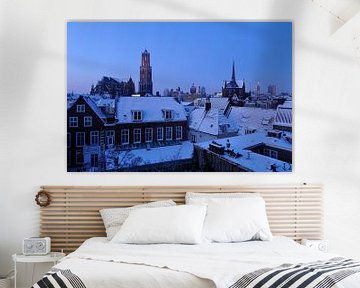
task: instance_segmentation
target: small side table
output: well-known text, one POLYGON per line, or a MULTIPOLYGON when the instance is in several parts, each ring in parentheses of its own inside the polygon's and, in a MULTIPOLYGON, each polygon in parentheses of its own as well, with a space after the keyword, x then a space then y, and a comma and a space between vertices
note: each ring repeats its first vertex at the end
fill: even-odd
MULTIPOLYGON (((55 252, 50 252, 49 254, 43 255, 31 256, 20 254, 16 254, 12 255, 12 258, 14 262, 14 269, 15 273, 14 280, 14 288, 17 288, 17 263, 32 263, 36 266, 36 263, 44 263, 48 262, 51 263, 51 261, 54 265, 58 263, 58 261, 64 257, 65 257, 65 253, 55 252)), ((34 271, 34 266, 32 270, 31 285, 35 284, 33 283, 34 271)))

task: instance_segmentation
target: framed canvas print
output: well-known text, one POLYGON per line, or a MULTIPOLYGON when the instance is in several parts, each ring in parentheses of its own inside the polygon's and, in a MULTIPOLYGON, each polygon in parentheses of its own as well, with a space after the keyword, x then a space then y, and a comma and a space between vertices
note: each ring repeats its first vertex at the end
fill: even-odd
POLYGON ((292 172, 292 149, 292 21, 278 22, 75 22, 67 23, 67 171, 72 172, 292 172))

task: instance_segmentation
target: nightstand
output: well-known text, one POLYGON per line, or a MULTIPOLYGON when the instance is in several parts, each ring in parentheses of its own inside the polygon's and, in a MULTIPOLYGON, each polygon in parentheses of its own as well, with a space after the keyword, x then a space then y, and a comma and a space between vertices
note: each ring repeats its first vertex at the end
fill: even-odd
MULTIPOLYGON (((17 286, 17 263, 32 263, 34 264, 32 265, 36 265, 36 263, 44 263, 48 262, 51 263, 51 261, 54 265, 58 263, 58 262, 61 258, 65 257, 65 253, 55 252, 50 252, 49 254, 43 255, 31 256, 20 254, 16 254, 12 255, 12 258, 14 262, 15 277, 14 278, 14 288, 18 287, 17 286)), ((31 284, 30 286, 34 284, 33 282, 34 272, 34 266, 33 267, 32 270, 31 284)))
POLYGON ((323 252, 327 252, 328 250, 328 242, 325 240, 317 240, 303 239, 301 242, 301 244, 309 248, 323 252))

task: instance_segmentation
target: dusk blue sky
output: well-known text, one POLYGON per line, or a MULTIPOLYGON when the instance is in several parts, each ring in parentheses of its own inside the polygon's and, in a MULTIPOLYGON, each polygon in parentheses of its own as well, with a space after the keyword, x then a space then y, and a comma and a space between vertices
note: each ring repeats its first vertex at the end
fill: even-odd
POLYGON ((153 81, 154 93, 159 90, 162 95, 164 88, 174 88, 178 87, 187 92, 193 83, 197 86, 205 86, 208 93, 221 91, 222 82, 231 78, 232 61, 235 61, 236 77, 239 83, 244 77, 247 90, 255 90, 255 85, 259 80, 262 91, 267 91, 268 84, 277 84, 277 92, 292 92, 292 22, 286 22, 112 22, 69 22, 67 26, 67 62, 68 92, 81 93, 89 93, 91 84, 96 84, 104 75, 126 80, 131 76, 138 87, 141 53, 145 48, 151 53, 151 63, 153 71, 153 81))

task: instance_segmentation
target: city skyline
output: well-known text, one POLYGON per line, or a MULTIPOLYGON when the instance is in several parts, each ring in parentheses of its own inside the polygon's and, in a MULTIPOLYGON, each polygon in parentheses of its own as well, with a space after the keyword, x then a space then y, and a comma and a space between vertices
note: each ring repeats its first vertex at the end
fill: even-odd
POLYGON ((121 79, 127 79, 131 76, 138 91, 140 61, 142 52, 146 49, 150 52, 153 71, 154 94, 158 91, 162 94, 164 90, 179 87, 186 92, 192 85, 205 87, 208 93, 220 92, 224 81, 230 79, 232 65, 235 61, 237 80, 246 79, 246 89, 254 91, 258 80, 263 92, 267 92, 267 85, 276 84, 278 92, 287 92, 292 93, 292 22, 286 22, 68 22, 68 47, 67 88, 68 92, 81 93, 89 93, 91 85, 96 83, 104 76, 108 76, 121 79), (238 42, 232 42, 235 36, 238 42))

